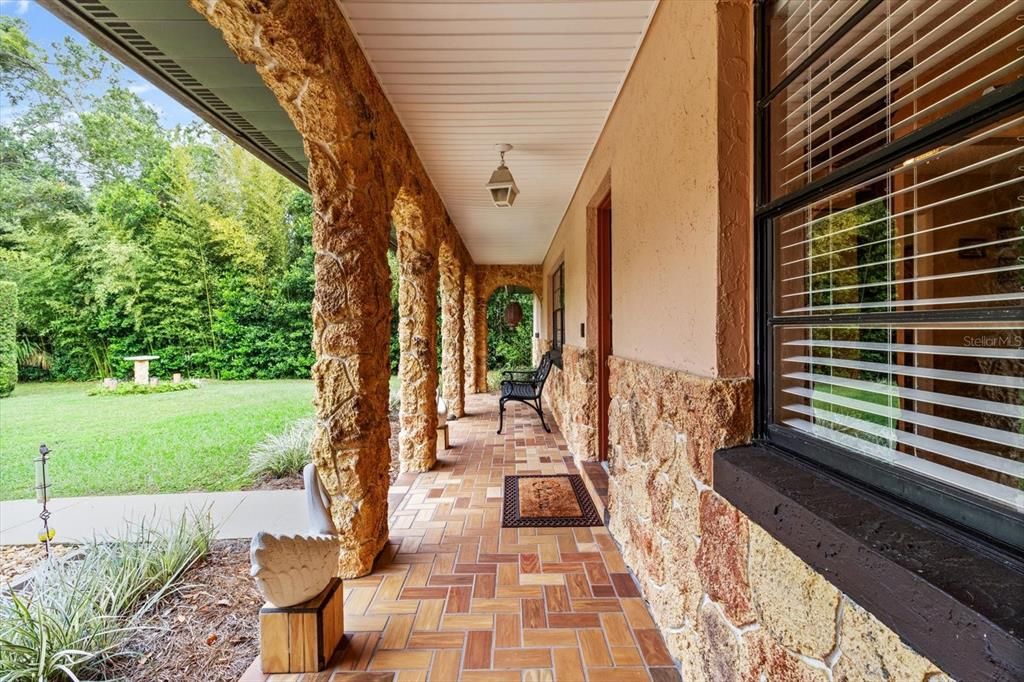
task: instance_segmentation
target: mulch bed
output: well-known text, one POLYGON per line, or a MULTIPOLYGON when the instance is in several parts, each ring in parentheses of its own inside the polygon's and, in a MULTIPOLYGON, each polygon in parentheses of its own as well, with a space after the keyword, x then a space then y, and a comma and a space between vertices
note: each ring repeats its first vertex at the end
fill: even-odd
POLYGON ((208 556, 190 569, 183 577, 183 587, 161 603, 157 610, 144 624, 155 629, 142 631, 129 646, 141 656, 126 660, 116 675, 132 682, 178 682, 184 680, 206 681, 237 680, 258 654, 258 610, 264 604, 249 574, 249 540, 222 540, 214 543, 208 556))
MULTIPOLYGON (((5 586, 9 582, 30 572, 37 563, 45 557, 45 547, 41 543, 34 545, 18 545, 0 546, 0 586, 5 586)), ((61 556, 74 549, 76 545, 57 545, 51 544, 51 553, 56 556, 61 556)))

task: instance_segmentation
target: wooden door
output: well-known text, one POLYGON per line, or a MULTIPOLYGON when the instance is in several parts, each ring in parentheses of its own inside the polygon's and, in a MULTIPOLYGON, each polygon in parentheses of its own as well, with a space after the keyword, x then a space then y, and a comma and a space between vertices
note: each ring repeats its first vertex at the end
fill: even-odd
POLYGON ((608 360, 612 354, 612 250, 611 246, 612 226, 612 214, 611 193, 609 193, 598 207, 597 216, 598 302, 598 330, 597 352, 598 386, 598 456, 601 461, 608 460, 608 429, 610 401, 608 360))

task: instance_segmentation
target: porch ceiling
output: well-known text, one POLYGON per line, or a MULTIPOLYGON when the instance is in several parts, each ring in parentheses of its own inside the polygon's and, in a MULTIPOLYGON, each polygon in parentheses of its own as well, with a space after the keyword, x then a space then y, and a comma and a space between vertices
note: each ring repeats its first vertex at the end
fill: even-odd
POLYGON ((476 0, 395 2, 379 0, 337 0, 410 137, 474 260, 483 264, 541 262, 634 57, 657 0, 493 2, 476 0), (506 159, 522 193, 512 208, 495 208, 483 186, 499 160, 493 145, 504 141, 516 146, 506 159))
MULTIPOLYGON (((481 264, 541 263, 630 66, 658 0, 335 0, 348 20, 475 261, 481 264), (512 208, 494 208, 484 187, 499 158, 493 146, 502 141, 516 146, 506 159, 522 192, 512 208)), ((183 0, 39 0, 82 33, 295 182, 305 187, 307 166, 300 135, 253 67, 238 62, 217 31, 183 0)))

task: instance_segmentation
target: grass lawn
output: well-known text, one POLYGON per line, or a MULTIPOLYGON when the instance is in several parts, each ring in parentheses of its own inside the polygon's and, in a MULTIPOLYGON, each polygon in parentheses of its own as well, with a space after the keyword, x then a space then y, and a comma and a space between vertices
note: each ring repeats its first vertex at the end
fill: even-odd
POLYGON ((245 474, 250 448, 267 434, 281 432, 290 421, 312 414, 313 385, 310 380, 242 381, 207 381, 198 389, 162 394, 88 397, 85 393, 97 384, 43 383, 20 383, 11 397, 0 400, 0 500, 33 497, 34 459, 42 441, 54 452, 47 468, 54 497, 106 494, 149 493, 237 489, 249 482, 245 474))

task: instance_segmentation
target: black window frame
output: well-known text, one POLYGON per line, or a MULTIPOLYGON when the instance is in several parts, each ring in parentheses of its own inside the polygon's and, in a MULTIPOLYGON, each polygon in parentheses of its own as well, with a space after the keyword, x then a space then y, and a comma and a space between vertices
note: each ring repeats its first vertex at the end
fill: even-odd
POLYGON ((554 270, 551 277, 552 289, 552 322, 551 345, 553 351, 561 352, 565 342, 565 293, 564 270, 565 264, 563 260, 554 270))
MULTIPOLYGON (((1024 556, 1024 530, 1019 516, 974 494, 914 472, 891 467, 862 456, 850 457, 852 451, 771 423, 772 398, 775 386, 773 328, 783 321, 773 317, 774 282, 774 220, 788 212, 861 182, 897 163, 1024 110, 1024 78, 997 89, 964 106, 788 194, 772 199, 769 194, 771 140, 768 103, 882 1, 866 0, 856 13, 775 85, 771 86, 769 39, 771 0, 755 0, 754 61, 754 120, 755 408, 754 441, 778 448, 870 488, 925 516, 955 525, 1017 555, 1024 556)), ((1021 308, 1011 306, 972 311, 905 311, 901 312, 837 314, 826 317, 834 325, 874 322, 1008 321, 1017 323, 1021 318, 1021 308)), ((801 320, 789 317, 784 321, 790 324, 801 320)))

